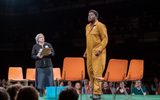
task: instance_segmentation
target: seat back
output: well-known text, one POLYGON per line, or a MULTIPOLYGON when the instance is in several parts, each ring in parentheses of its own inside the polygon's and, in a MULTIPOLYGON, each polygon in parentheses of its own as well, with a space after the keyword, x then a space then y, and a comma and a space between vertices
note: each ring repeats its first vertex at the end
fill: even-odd
POLYGON ((27 68, 26 71, 26 79, 30 81, 35 81, 35 68, 27 68))
POLYGON ((15 80, 16 81, 23 80, 23 76, 22 67, 9 67, 8 76, 8 80, 15 80))
POLYGON ((105 75, 104 79, 108 81, 115 82, 119 82, 124 80, 126 76, 128 64, 128 60, 122 59, 110 59, 108 65, 105 75))
POLYGON ((144 60, 140 59, 131 59, 130 61, 128 74, 127 75, 126 80, 141 80, 143 78, 144 68, 144 60))
POLYGON ((60 68, 53 68, 53 74, 54 80, 60 80, 61 78, 61 72, 60 68))
POLYGON ((63 64, 62 79, 67 80, 74 81, 81 80, 85 78, 85 68, 84 59, 81 57, 65 57, 63 63, 63 64))

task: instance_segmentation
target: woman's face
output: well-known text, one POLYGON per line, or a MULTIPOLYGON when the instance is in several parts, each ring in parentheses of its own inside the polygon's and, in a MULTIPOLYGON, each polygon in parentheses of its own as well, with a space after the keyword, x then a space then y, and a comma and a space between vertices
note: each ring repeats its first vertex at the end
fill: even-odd
POLYGON ((124 82, 121 82, 120 85, 120 87, 125 87, 125 86, 124 82))
POLYGON ((44 35, 40 34, 38 38, 38 42, 40 43, 44 43, 45 39, 44 40, 44 35))
POLYGON ((80 89, 81 87, 80 83, 76 83, 75 86, 76 89, 80 89))
POLYGON ((108 87, 108 83, 106 82, 104 82, 103 85, 103 87, 108 87))

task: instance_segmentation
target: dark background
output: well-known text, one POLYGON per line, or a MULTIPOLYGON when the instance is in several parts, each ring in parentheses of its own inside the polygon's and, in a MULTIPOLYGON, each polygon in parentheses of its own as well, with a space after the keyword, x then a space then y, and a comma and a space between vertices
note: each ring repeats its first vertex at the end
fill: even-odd
POLYGON ((53 58, 54 67, 58 67, 62 68, 63 62, 63 58, 67 56, 82 56, 85 50, 85 26, 87 23, 87 17, 89 9, 96 9, 99 13, 99 20, 104 23, 107 27, 108 31, 109 42, 107 46, 107 63, 110 58, 120 58, 129 60, 134 58, 137 59, 144 59, 145 63, 144 78, 142 78, 146 81, 151 81, 154 76, 159 77, 160 71, 159 69, 160 65, 160 58, 159 54, 160 48, 160 8, 159 4, 154 0, 0 0, 0 35, 1 33, 0 42, 0 78, 3 79, 3 78, 7 79, 8 69, 9 66, 23 66, 24 75, 25 77, 25 71, 27 67, 34 67, 34 62, 31 58, 31 52, 33 44, 35 44, 35 37, 39 32, 43 32, 46 38, 46 41, 51 43, 55 50, 56 54, 53 58))

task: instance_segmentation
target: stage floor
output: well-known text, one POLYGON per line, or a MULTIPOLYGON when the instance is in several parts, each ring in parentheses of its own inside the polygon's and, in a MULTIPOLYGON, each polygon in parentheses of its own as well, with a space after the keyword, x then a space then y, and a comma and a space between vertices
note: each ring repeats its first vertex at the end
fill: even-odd
MULTIPOLYGON (((115 95, 115 100, 160 100, 160 95, 148 95, 144 96, 142 95, 138 95, 130 96, 132 95, 127 96, 123 95, 115 95)), ((100 100, 113 100, 114 96, 109 94, 105 95, 102 95, 100 100)), ((89 97, 92 95, 84 94, 83 95, 79 95, 79 100, 93 100, 89 97)), ((39 100, 57 100, 59 99, 53 98, 47 98, 45 95, 44 97, 40 97, 39 100)), ((67 98, 65 99, 67 100, 67 98)))

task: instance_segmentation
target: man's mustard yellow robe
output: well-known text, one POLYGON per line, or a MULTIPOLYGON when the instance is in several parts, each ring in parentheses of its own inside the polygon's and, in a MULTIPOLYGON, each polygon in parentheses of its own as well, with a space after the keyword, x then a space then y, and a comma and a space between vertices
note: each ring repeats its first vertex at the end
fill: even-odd
POLYGON ((102 90, 101 89, 101 85, 99 81, 97 80, 93 80, 93 77, 102 77, 103 72, 105 68, 106 60, 106 46, 108 42, 108 39, 107 30, 106 26, 97 20, 92 27, 90 24, 87 24, 86 29, 86 46, 87 68, 88 73, 90 81, 91 81, 94 89, 93 88, 93 93, 96 94, 101 94, 102 90), (95 56, 95 53, 98 49, 101 52, 99 56, 95 56))

